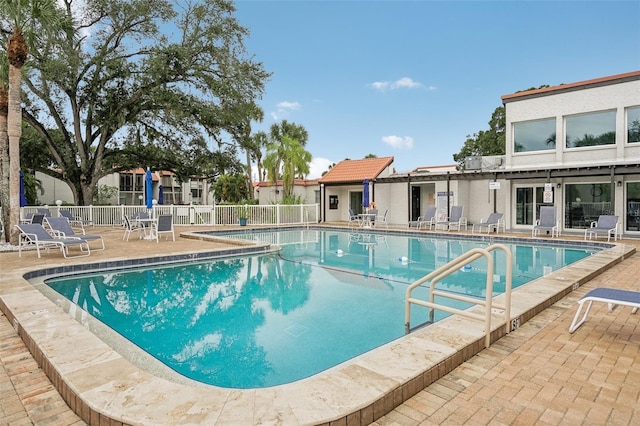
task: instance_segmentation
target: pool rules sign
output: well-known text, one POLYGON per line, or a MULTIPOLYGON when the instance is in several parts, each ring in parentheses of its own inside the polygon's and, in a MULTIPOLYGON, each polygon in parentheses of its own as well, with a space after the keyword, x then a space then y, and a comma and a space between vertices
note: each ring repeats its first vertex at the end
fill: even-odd
POLYGON ((549 183, 545 183, 543 194, 543 203, 547 204, 548 203, 553 203, 553 184, 549 183))

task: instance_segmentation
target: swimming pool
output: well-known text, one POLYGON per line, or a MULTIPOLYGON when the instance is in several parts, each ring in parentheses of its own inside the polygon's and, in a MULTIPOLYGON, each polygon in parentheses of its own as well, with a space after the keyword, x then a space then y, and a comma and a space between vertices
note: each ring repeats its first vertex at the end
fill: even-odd
MULTIPOLYGON (((274 239, 283 249, 276 254, 168 266, 161 268, 120 271, 46 281, 48 285, 175 370, 196 380, 224 387, 241 388, 267 387, 304 378, 379 346, 403 335, 404 291, 407 285, 439 265, 477 245, 486 246, 486 242, 333 231, 301 230, 234 236, 246 239, 274 239)), ((593 253, 595 249, 519 245, 512 248, 514 255, 514 287, 593 253)), ((484 285, 483 263, 479 261, 469 270, 463 270, 443 282, 447 289, 481 297, 484 285)), ((496 292, 504 285, 504 265, 495 271, 496 292)))

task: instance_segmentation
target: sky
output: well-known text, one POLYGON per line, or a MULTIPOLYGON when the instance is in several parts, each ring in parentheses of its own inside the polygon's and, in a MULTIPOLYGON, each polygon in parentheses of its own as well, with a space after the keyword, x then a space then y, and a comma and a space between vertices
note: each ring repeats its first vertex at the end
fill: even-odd
POLYGON ((248 52, 272 74, 259 105, 263 108, 265 117, 261 123, 254 123, 252 131, 269 131, 270 126, 284 119, 304 127, 310 135, 306 147, 313 157, 308 179, 318 178, 332 164, 345 159, 361 159, 371 153, 379 157, 393 156, 395 172, 408 172, 418 167, 454 164, 453 155, 461 150, 468 136, 488 128, 492 113, 502 104, 500 96, 543 85, 559 85, 640 70, 640 1, 496 1, 264 0, 236 0, 236 18, 251 34, 244 42, 248 52))

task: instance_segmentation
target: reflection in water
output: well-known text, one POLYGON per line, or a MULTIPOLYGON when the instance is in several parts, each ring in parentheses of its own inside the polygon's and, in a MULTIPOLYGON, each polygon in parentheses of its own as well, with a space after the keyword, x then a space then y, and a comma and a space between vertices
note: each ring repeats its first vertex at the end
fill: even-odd
MULTIPOLYGON (((333 231, 314 231, 316 234, 304 233, 297 245, 292 236, 280 236, 287 242, 277 254, 100 274, 47 281, 48 285, 140 347, 180 373, 193 379, 224 387, 250 388, 276 385, 304 378, 402 336, 404 332, 404 294, 409 284, 459 255, 475 247, 477 243, 460 240, 423 239, 373 234, 352 234, 333 231)), ((528 246, 511 248, 514 254, 514 287, 561 266, 558 262, 571 262, 588 255, 587 251, 528 246)), ((470 267, 457 272, 437 284, 439 288, 479 297, 484 295, 486 276, 486 260, 480 259, 470 267)), ((496 293, 503 291, 505 279, 504 253, 494 252, 498 259, 494 280, 496 293)), ((414 309, 412 322, 423 322, 427 314, 424 310, 414 309)), ((452 301, 456 308, 464 308, 463 303, 452 301)), ((436 319, 444 317, 446 313, 436 312, 436 319)))

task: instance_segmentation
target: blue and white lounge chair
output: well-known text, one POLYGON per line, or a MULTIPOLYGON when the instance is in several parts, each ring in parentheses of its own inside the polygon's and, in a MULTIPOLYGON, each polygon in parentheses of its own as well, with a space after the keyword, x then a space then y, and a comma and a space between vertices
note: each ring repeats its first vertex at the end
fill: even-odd
POLYGON ((415 221, 410 221, 408 225, 410 228, 415 227, 420 230, 422 227, 429 227, 430 231, 433 225, 434 227, 436 223, 436 214, 437 210, 436 207, 428 207, 426 210, 424 215, 420 217, 415 221))
POLYGON ((589 312, 593 302, 598 302, 607 303, 610 313, 619 305, 632 307, 632 314, 636 313, 640 307, 640 292, 609 288, 597 288, 590 291, 580 299, 578 309, 569 328, 569 332, 572 333, 577 330, 580 326, 586 322, 589 312), (580 319, 581 312, 585 303, 587 304, 584 314, 580 319))
POLYGON ((467 227, 467 221, 465 217, 463 217, 463 206, 452 206, 450 212, 450 216, 445 220, 436 222, 436 230, 440 227, 445 230, 450 231, 455 226, 459 232, 463 225, 466 231, 467 227))
POLYGON ((19 241, 19 258, 21 255, 22 247, 30 245, 35 245, 39 259, 41 256, 40 249, 59 248, 65 258, 86 256, 90 256, 90 250, 88 242, 84 239, 75 237, 57 238, 53 237, 41 224, 21 224, 15 226, 20 230, 19 241), (68 248, 71 246, 79 246, 81 254, 74 256, 69 256, 68 248))
POLYGON ((89 226, 89 225, 93 226, 93 221, 80 218, 75 216, 68 210, 60 210, 59 213, 60 217, 64 217, 68 220, 72 227, 75 226, 79 228, 84 232, 84 226, 89 226))
POLYGON ((616 242, 619 236, 618 227, 618 216, 614 215, 600 215, 597 222, 592 222, 590 228, 585 229, 584 239, 591 238, 595 235, 597 240, 598 234, 602 234, 607 235, 607 241, 610 241, 611 235, 615 236, 613 237, 616 242))
POLYGON ((559 227, 559 223, 556 217, 556 210, 554 206, 540 206, 539 217, 532 229, 532 238, 540 234, 540 231, 549 231, 552 238, 560 235, 559 227))
POLYGON ((497 234, 502 226, 504 233, 504 228, 505 228, 503 220, 503 213, 491 213, 486 221, 482 221, 473 225, 472 230, 473 234, 478 228, 478 232, 480 232, 484 229, 486 229, 486 232, 489 233, 493 230, 495 230, 497 234))
POLYGON ((72 237, 84 239, 89 242, 92 241, 99 241, 101 245, 101 248, 94 248, 94 250, 104 250, 105 248, 103 237, 99 235, 76 234, 66 217, 45 217, 44 220, 51 230, 54 236, 58 238, 65 238, 72 237))

